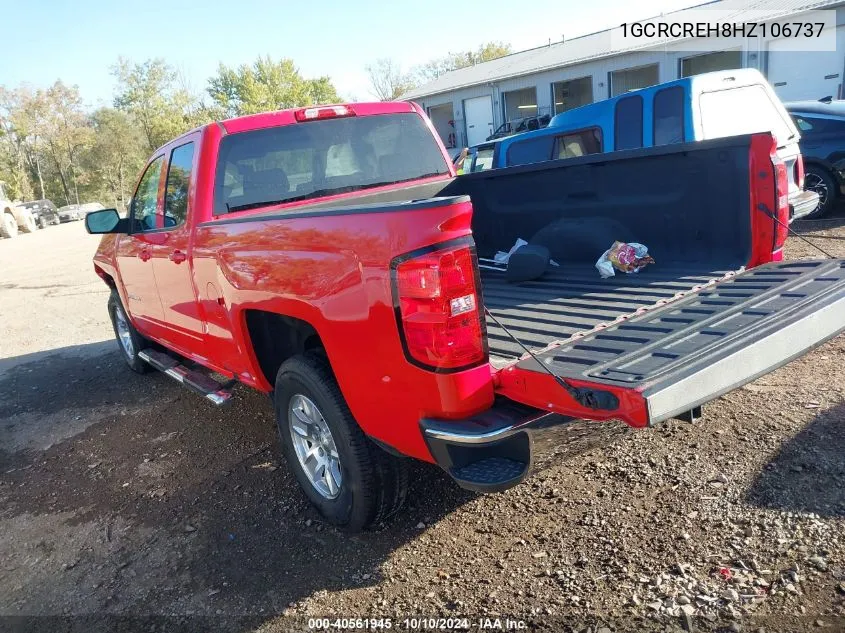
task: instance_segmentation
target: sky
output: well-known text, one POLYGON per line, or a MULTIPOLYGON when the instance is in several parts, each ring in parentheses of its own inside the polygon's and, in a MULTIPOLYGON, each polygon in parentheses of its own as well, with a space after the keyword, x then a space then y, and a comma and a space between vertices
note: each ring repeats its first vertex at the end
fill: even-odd
POLYGON ((15 87, 22 83, 44 88, 58 79, 69 85, 77 84, 88 107, 111 104, 114 84, 110 69, 120 55, 136 62, 160 56, 180 71, 193 91, 202 92, 220 62, 232 67, 250 62, 260 55, 292 58, 305 77, 329 75, 344 100, 371 100, 365 66, 378 58, 391 57, 406 69, 447 53, 472 49, 487 41, 505 41, 519 51, 588 33, 701 3, 697 0, 561 0, 538 3, 462 0, 450 2, 415 2, 363 0, 272 1, 266 0, 184 0, 135 3, 116 0, 0 0, 4 43, 0 50, 0 85, 15 87))

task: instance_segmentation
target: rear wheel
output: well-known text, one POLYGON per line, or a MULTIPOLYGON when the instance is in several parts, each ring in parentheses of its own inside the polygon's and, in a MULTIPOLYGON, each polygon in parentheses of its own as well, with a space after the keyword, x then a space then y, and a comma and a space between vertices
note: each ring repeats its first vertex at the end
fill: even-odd
POLYGON ((819 205, 814 211, 804 217, 804 219, 811 219, 824 217, 830 212, 837 198, 836 191, 836 186, 834 180, 827 170, 821 167, 813 165, 807 168, 804 181, 806 190, 815 191, 819 196, 819 205))
POLYGON ((0 221, 0 235, 6 238, 12 238, 18 235, 18 228, 17 223, 11 212, 4 212, 0 221))
POLYGON ((151 370, 150 366, 137 355, 140 351, 150 346, 150 342, 140 335, 129 320, 123 307, 118 294, 113 290, 108 302, 108 308, 116 338, 122 354, 128 365, 133 371, 143 374, 151 370))
POLYGON ((289 465, 305 494, 327 521, 347 531, 359 531, 378 524, 396 513, 403 504, 407 491, 407 470, 403 459, 388 454, 365 436, 350 412, 326 359, 315 352, 287 359, 277 374, 274 399, 282 450, 289 465))

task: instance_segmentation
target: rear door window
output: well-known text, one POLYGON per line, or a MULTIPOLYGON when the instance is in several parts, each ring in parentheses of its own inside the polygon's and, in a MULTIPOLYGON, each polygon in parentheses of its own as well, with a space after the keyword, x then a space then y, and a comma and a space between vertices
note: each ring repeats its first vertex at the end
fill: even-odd
POLYGON ((676 86, 658 91, 655 95, 653 101, 653 145, 656 146, 684 142, 684 91, 682 87, 676 86))
POLYGON ((194 153, 194 143, 190 142, 174 149, 171 153, 165 190, 164 215, 164 227, 175 227, 185 222, 187 215, 187 211, 194 153))
POLYGON ((142 176, 132 200, 131 212, 132 224, 132 232, 142 232, 161 228, 158 221, 158 193, 163 161, 163 156, 159 156, 150 163, 142 176))
POLYGON ((620 150, 641 148, 643 144, 643 100, 640 95, 622 98, 617 102, 615 110, 615 128, 614 132, 615 150, 620 150))
POLYGON ((601 132, 599 128, 592 128, 585 130, 581 130, 555 137, 554 159, 570 158, 603 152, 602 143, 601 132))
POLYGON ((819 118, 802 115, 794 115, 793 118, 802 135, 811 138, 818 135, 831 133, 840 134, 845 133, 845 120, 824 118, 819 118))

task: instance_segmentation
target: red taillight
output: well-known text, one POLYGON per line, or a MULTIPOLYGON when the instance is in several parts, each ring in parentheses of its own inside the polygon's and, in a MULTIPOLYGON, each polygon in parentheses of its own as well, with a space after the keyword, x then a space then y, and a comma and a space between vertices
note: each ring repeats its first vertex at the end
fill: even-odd
POLYGON ((344 105, 333 105, 329 106, 317 106, 299 109, 294 112, 294 117, 299 122, 303 122, 307 121, 355 116, 355 112, 350 106, 344 105))
POLYGON ((780 248, 784 245, 788 235, 788 225, 790 217, 789 202, 789 180, 786 166, 784 162, 777 154, 777 144, 775 142, 771 151, 771 158, 775 172, 776 194, 776 203, 777 207, 774 211, 779 221, 775 221, 774 234, 775 232, 774 245, 774 251, 780 248))
POLYGON ((803 190, 804 186, 805 171, 804 168, 803 158, 801 154, 799 154, 796 161, 795 166, 795 177, 797 185, 800 190, 803 190))
POLYGON ((426 368, 438 370, 464 368, 478 363, 486 359, 485 332, 478 294, 474 253, 468 245, 429 253, 403 261, 395 266, 394 284, 400 329, 404 337, 405 351, 412 361, 426 368))
POLYGON ((782 261, 782 249, 788 233, 789 211, 789 177, 785 164, 777 155, 777 144, 770 133, 761 133, 752 135, 749 156, 750 204, 752 239, 752 253, 747 265, 749 268, 773 261, 782 261))

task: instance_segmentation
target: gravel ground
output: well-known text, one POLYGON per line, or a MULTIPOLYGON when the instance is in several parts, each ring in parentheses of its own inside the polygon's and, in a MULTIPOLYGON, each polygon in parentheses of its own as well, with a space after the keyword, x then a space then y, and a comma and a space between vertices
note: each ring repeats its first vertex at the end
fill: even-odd
MULTIPOLYGON (((149 626, 247 631, 307 630, 308 616, 394 617, 394 628, 405 628, 401 618, 412 615, 466 617, 477 631, 479 617, 520 619, 529 629, 585 631, 670 630, 804 631, 845 629, 845 375, 845 337, 836 338, 809 355, 706 406, 704 418, 694 423, 672 421, 652 430, 622 433, 620 438, 557 465, 504 494, 477 496, 460 490, 434 467, 415 463, 408 507, 398 518, 375 532, 349 537, 321 523, 281 463, 269 401, 262 394, 240 389, 232 406, 218 410, 161 375, 139 376, 125 368, 113 340, 105 309, 107 293, 90 268, 95 241, 74 223, 0 242, 0 590, 0 615, 77 615, 107 615, 103 631, 140 623, 120 616, 168 616, 149 626)), ((836 256, 845 257, 845 217, 799 225, 799 230, 836 256)), ((788 257, 818 257, 809 246, 791 237, 788 257)))

